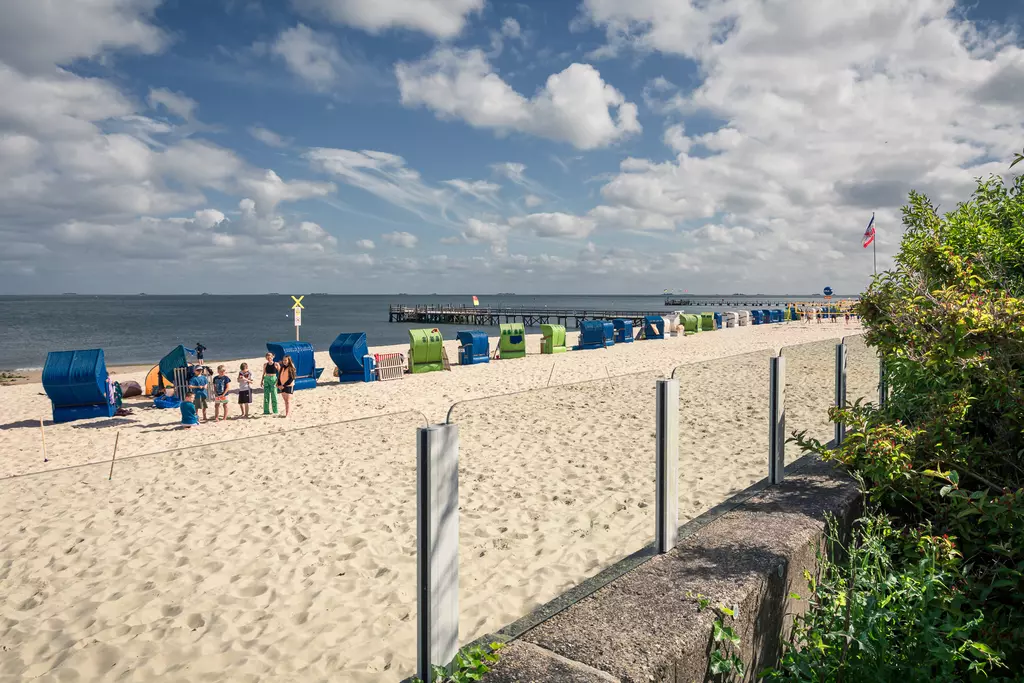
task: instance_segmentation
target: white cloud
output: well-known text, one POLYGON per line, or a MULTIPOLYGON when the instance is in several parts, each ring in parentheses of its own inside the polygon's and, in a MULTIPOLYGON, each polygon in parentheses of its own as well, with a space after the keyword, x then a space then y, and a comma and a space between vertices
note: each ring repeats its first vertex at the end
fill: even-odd
POLYGON ((508 222, 513 228, 528 230, 538 237, 547 238, 580 238, 588 236, 594 230, 595 224, 592 219, 559 212, 551 213, 537 213, 519 217, 511 217, 508 222))
POLYGON ((348 71, 349 67, 339 52, 334 40, 329 34, 315 31, 302 23, 281 32, 270 48, 271 53, 283 59, 287 67, 317 90, 326 90, 337 82, 343 72, 348 71))
POLYGON ((390 233, 382 234, 381 239, 391 245, 407 249, 412 249, 416 247, 418 243, 418 238, 414 235, 408 232, 400 231, 390 233))
POLYGON ((496 194, 500 191, 501 186, 491 182, 482 180, 470 181, 459 179, 441 181, 447 185, 466 195, 471 196, 483 202, 494 203, 496 194))
POLYGON ((688 253, 726 274, 741 259, 749 271, 740 277, 775 290, 816 288, 827 278, 836 287, 856 292, 871 273, 858 239, 872 210, 878 214, 880 268, 899 245, 899 208, 911 188, 923 191, 946 208, 967 197, 977 176, 1007 172, 1008 157, 1024 137, 1015 84, 1024 60, 1015 38, 990 27, 982 30, 962 19, 951 0, 923 0, 914 4, 867 0, 855 3, 792 0, 784 3, 729 0, 714 3, 652 0, 585 0, 580 9, 591 21, 605 28, 614 49, 654 50, 693 58, 704 80, 690 93, 678 91, 666 79, 649 82, 644 94, 655 110, 671 113, 663 140, 678 156, 669 162, 627 158, 600 193, 605 205, 589 212, 601 230, 614 224, 680 231, 688 253), (716 130, 690 137, 678 116, 724 121, 716 130))
POLYGON ((589 65, 574 63, 559 73, 549 76, 543 88, 532 98, 523 97, 496 74, 482 51, 440 47, 419 62, 399 62, 395 68, 402 104, 409 107, 425 106, 441 118, 462 119, 473 127, 491 129, 501 133, 520 132, 569 143, 582 150, 604 147, 640 131, 636 105, 626 101, 621 93, 602 79, 598 71, 589 65))
POLYGON ((27 0, 0 0, 0 61, 26 73, 51 73, 54 65, 65 65, 76 59, 89 59, 115 50, 133 50, 147 54, 157 53, 168 42, 162 31, 151 23, 152 15, 162 0, 27 0))
POLYGON ((280 148, 286 147, 290 144, 290 140, 266 128, 259 126, 250 126, 247 130, 252 137, 261 142, 271 147, 280 148))
POLYGON ((327 148, 313 148, 303 155, 315 168, 330 174, 341 181, 369 192, 424 219, 434 222, 445 222, 446 208, 451 202, 451 190, 433 187, 423 181, 418 172, 407 167, 404 158, 390 153, 370 150, 359 151, 327 148))
POLYGON ((543 203, 543 199, 533 194, 526 194, 523 199, 525 205, 529 208, 533 208, 543 203))
POLYGON ((417 31, 439 38, 453 38, 461 32, 469 15, 479 12, 484 7, 484 0, 292 0, 297 9, 312 16, 325 18, 338 24, 348 25, 373 33, 399 28, 417 31))
POLYGON ((196 101, 188 97, 181 93, 177 93, 164 88, 151 88, 147 100, 150 107, 156 109, 161 106, 169 112, 187 121, 192 119, 194 112, 198 105, 196 101))
POLYGON ((291 181, 284 181, 272 170, 268 170, 261 174, 254 173, 238 180, 238 186, 241 192, 254 199, 257 210, 264 213, 273 212, 279 203, 326 196, 335 191, 335 186, 331 183, 325 183, 301 180, 291 181))
POLYGON ((361 239, 356 242, 356 246, 361 249, 366 250, 371 250, 375 249, 375 244, 372 240, 366 239, 361 239))

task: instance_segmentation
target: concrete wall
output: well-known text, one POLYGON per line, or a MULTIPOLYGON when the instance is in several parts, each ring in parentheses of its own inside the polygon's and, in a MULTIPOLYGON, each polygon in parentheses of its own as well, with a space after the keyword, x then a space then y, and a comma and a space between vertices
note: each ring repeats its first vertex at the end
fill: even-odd
POLYGON ((738 608, 733 626, 740 637, 747 682, 755 680, 758 672, 777 661, 781 643, 791 631, 792 615, 806 609, 807 584, 802 572, 816 573, 818 551, 824 548, 825 515, 832 514, 847 528, 859 511, 860 497, 853 482, 830 466, 808 456, 787 469, 786 480, 779 486, 760 488, 727 510, 681 528, 681 542, 667 554, 648 559, 579 600, 539 622, 523 620, 531 625, 524 633, 517 633, 502 652, 502 659, 484 679, 486 683, 549 681, 588 683, 620 681, 688 683, 711 680, 707 665, 713 646, 711 634, 715 613, 710 609, 699 610, 694 595, 701 594, 715 604, 738 608), (800 601, 790 597, 790 592, 801 596, 800 601))

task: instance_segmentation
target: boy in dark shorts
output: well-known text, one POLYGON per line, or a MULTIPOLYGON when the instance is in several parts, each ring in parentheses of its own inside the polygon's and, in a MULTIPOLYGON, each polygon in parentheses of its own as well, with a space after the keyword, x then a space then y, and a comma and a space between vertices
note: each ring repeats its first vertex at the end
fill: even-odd
POLYGON ((208 380, 202 366, 194 366, 194 375, 189 381, 189 387, 193 394, 193 400, 196 410, 201 410, 204 422, 208 421, 207 412, 208 397, 207 392, 208 380))
POLYGON ((205 350, 207 348, 197 341, 196 343, 195 350, 196 356, 199 363, 201 366, 203 363, 205 350))
POLYGON ((213 377, 215 412, 215 421, 222 419, 226 419, 228 411, 228 398, 227 394, 229 389, 230 379, 226 373, 226 369, 224 365, 219 365, 217 369, 217 375, 213 377), (220 413, 223 406, 223 417, 220 417, 220 413))
POLYGON ((242 363, 237 377, 238 385, 238 402, 240 410, 240 417, 245 418, 249 417, 249 411, 252 400, 252 387, 251 389, 252 376, 247 363, 242 363))

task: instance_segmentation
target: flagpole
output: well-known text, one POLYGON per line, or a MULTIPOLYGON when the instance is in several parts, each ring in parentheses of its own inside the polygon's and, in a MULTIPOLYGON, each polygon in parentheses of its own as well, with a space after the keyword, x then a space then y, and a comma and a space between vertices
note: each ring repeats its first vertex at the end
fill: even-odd
POLYGON ((873 265, 874 275, 877 276, 877 262, 876 255, 877 257, 876 247, 877 237, 872 241, 873 255, 873 265))

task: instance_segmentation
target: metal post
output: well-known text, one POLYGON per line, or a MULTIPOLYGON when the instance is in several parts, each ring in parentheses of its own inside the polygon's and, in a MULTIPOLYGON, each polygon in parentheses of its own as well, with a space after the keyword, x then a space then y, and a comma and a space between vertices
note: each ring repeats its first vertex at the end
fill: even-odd
POLYGON ((449 666, 458 650, 458 538, 459 534, 458 455, 459 442, 457 425, 447 424, 418 428, 417 433, 417 581, 418 603, 417 644, 417 675, 424 681, 431 681, 431 665, 449 666))
POLYGON ((882 410, 886 407, 888 395, 888 384, 884 359, 880 355, 879 360, 879 406, 882 410))
POLYGON ((781 356, 771 356, 769 370, 769 483, 774 485, 781 484, 784 478, 785 458, 785 358, 781 356))
POLYGON ((679 434, 679 381, 675 379, 658 379, 656 386, 656 498, 655 513, 657 553, 662 554, 674 548, 677 542, 678 518, 679 434))
MULTIPOLYGON (((835 356, 835 406, 839 408, 845 407, 846 403, 846 380, 847 360, 846 347, 844 341, 836 345, 835 356)), ((837 422, 834 429, 834 439, 836 446, 841 444, 845 435, 845 425, 837 422)))

